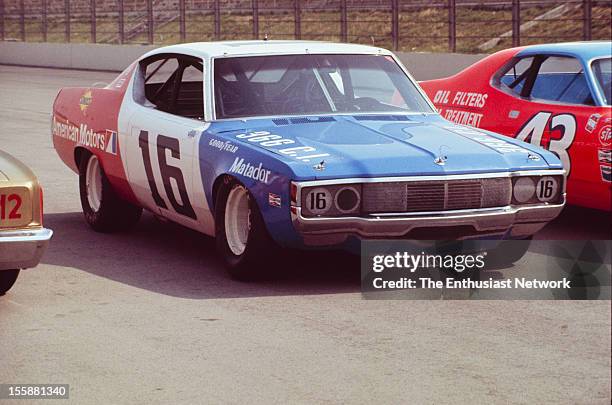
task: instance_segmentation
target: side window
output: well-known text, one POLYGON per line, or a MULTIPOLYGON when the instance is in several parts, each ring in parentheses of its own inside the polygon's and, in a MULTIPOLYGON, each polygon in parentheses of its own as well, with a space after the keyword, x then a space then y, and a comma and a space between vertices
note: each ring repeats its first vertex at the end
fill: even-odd
POLYGON ((506 90, 511 92, 516 95, 520 96, 531 69, 533 65, 534 59, 533 57, 527 57, 516 60, 515 63, 511 64, 509 68, 506 66, 499 76, 498 74, 499 80, 498 85, 506 90))
POLYGON ((204 111, 203 96, 203 71, 194 65, 187 65, 183 71, 175 107, 177 115, 203 120, 204 111))
POLYGON ((581 64, 577 59, 569 57, 562 57, 552 56, 545 59, 541 64, 530 95, 531 98, 571 104, 593 105, 594 103, 591 93, 586 80, 585 73, 581 64))
POLYGON ((173 78, 179 67, 177 58, 168 58, 155 61, 147 65, 144 71, 145 77, 145 96, 147 100, 157 108, 164 111, 170 106, 172 96, 173 82, 173 78))
POLYGON ((141 66, 143 76, 144 96, 143 105, 176 115, 202 120, 204 115, 203 90, 203 71, 202 62, 196 58, 176 56, 171 56, 167 58, 152 60, 148 65, 145 60, 141 66))

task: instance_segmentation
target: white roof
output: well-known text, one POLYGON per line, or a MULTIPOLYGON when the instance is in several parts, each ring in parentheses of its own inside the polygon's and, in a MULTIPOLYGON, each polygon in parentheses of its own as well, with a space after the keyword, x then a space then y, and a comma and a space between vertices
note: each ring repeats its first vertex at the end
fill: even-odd
POLYGON ((319 53, 348 54, 391 54, 391 52, 385 49, 371 46, 355 44, 324 42, 319 41, 263 40, 251 40, 249 41, 228 41, 187 43, 161 47, 146 53, 142 58, 161 53, 176 53, 185 54, 198 57, 204 59, 214 57, 234 56, 259 55, 304 54, 310 53, 315 54, 319 53))

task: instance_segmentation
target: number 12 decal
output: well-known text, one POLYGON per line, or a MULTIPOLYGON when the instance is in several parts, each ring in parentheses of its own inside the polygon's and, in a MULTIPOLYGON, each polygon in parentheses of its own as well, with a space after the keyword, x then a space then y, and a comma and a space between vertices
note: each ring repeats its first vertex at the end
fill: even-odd
MULTIPOLYGON (((157 136, 156 143, 157 155, 160 172, 166 195, 174 210, 179 214, 193 219, 197 219, 195 212, 190 202, 182 172, 180 168, 168 164, 166 157, 166 150, 170 151, 172 157, 176 159, 180 159, 180 147, 178 139, 165 136, 161 134, 157 136), (182 204, 178 202, 171 185, 170 179, 175 180, 179 193, 182 204)), ((149 132, 141 129, 139 137, 139 146, 142 152, 143 161, 149 186, 153 199, 158 207, 165 209, 169 209, 168 208, 157 187, 154 176, 149 148, 149 132)))
POLYGON ((516 136, 516 139, 546 148, 557 155, 562 162, 564 167, 569 175, 571 167, 571 160, 568 151, 574 140, 576 129, 576 120, 574 116, 570 114, 563 114, 553 115, 549 112, 539 112, 530 119, 521 129, 516 136), (559 139, 555 139, 549 138, 548 144, 542 143, 542 139, 544 132, 548 125, 549 134, 556 130, 560 130, 562 135, 559 139))

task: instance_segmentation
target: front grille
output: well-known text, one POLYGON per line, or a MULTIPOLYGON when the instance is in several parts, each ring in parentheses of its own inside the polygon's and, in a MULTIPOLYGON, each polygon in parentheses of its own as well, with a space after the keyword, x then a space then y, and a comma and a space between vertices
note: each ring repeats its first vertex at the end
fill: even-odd
POLYGON ((424 212, 469 209, 503 206, 510 204, 511 196, 511 182, 509 178, 495 178, 489 179, 432 181, 399 182, 379 183, 363 183, 362 208, 363 213, 424 212))

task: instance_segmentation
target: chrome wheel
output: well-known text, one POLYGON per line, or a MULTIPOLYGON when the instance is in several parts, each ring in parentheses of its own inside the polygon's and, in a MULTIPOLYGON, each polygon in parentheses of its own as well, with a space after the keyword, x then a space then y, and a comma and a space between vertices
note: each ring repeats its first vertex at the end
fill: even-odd
POLYGON ((250 213, 248 192, 243 186, 237 185, 230 192, 227 198, 224 221, 227 244, 233 254, 239 256, 245 252, 247 244, 250 228, 250 213))
POLYGON ((102 175, 98 158, 94 155, 92 155, 87 163, 86 174, 86 188, 87 198, 90 208, 95 212, 99 211, 102 199, 102 175))

